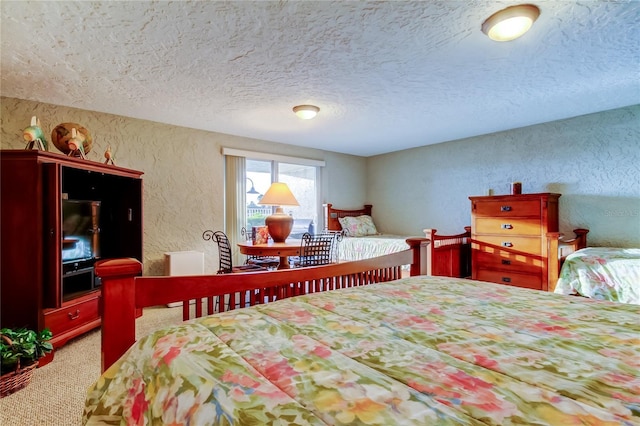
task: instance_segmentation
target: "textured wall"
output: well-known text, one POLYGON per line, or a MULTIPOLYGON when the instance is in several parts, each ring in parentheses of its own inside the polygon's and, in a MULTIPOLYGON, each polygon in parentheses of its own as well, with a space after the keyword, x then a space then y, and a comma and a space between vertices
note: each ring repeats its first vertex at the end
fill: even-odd
POLYGON ((201 239, 203 229, 223 229, 223 158, 219 151, 222 146, 325 160, 327 164, 322 173, 322 200, 343 208, 358 207, 368 201, 374 205, 373 214, 377 225, 385 232, 420 235, 424 227, 434 227, 443 232, 457 232, 470 223, 470 195, 483 195, 491 187, 496 194, 507 193, 510 181, 522 180, 524 192, 557 192, 563 194, 560 199, 561 231, 569 233, 574 227, 590 228, 589 241, 591 245, 640 246, 640 105, 489 135, 434 145, 368 158, 364 158, 172 126, 106 114, 4 97, 0 99, 1 113, 0 146, 4 149, 23 149, 22 129, 29 125, 31 115, 38 115, 47 136, 56 124, 68 121, 83 124, 94 136, 94 149, 89 155, 89 160, 102 161, 104 149, 110 144, 118 165, 144 171, 144 247, 145 275, 162 275, 163 253, 169 251, 196 250, 205 252, 206 271, 214 271, 217 249, 201 239))
POLYGON ((470 224, 470 202, 467 196, 487 194, 489 188, 497 195, 508 193, 510 181, 522 181, 523 193, 560 192, 560 230, 572 236, 571 230, 578 227, 590 228, 589 245, 603 246, 640 247, 640 105, 619 109, 477 137, 368 158, 369 180, 367 190, 368 200, 373 204, 376 223, 387 232, 416 234, 426 227, 436 228, 444 233, 461 231, 463 226, 470 224))
MULTIPOLYGON (((144 211, 144 267, 146 275, 163 275, 163 253, 170 251, 195 250, 205 252, 205 271, 212 272, 217 269, 217 247, 202 240, 202 232, 206 229, 223 229, 223 203, 224 199, 222 146, 327 161, 322 174, 322 201, 336 199, 362 205, 365 200, 365 158, 334 153, 167 125, 147 121, 23 100, 2 97, 1 104, 0 146, 4 149, 24 149, 22 130, 30 124, 31 115, 37 116, 49 141, 52 128, 63 122, 75 122, 89 129, 94 139, 93 149, 88 155, 88 160, 103 161, 103 154, 107 146, 111 146, 117 165, 143 171, 144 211)), ((51 144, 50 151, 60 152, 51 144)))

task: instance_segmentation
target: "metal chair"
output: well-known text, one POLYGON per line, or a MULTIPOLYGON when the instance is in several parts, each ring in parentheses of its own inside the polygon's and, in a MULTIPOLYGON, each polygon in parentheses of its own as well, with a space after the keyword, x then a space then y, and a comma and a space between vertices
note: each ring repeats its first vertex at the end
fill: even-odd
POLYGON ((233 266, 232 259, 232 250, 228 239, 225 233, 221 231, 216 231, 206 230, 203 234, 203 239, 208 241, 212 240, 217 243, 219 252, 219 267, 217 273, 220 274, 244 272, 265 271, 268 269, 259 265, 251 264, 247 264, 239 266, 233 266))
MULTIPOLYGON (((245 264, 252 264, 264 267, 268 269, 277 269, 280 263, 280 259, 277 257, 269 256, 247 255, 245 264)), ((241 230, 241 234, 244 239, 248 241, 252 239, 250 232, 244 227, 241 230)))
MULTIPOLYGON (((217 243, 219 252, 219 266, 217 274, 222 274, 248 272, 267 271, 267 268, 257 265, 247 264, 234 267, 232 261, 232 253, 230 244, 228 238, 224 232, 220 231, 215 231, 207 230, 203 232, 203 239, 207 241, 214 241, 217 243)), ((216 297, 214 312, 219 312, 220 297, 216 297)), ((226 301, 227 310, 230 309, 230 300, 226 301)), ((245 297, 247 306, 249 302, 249 294, 245 297)))
POLYGON ((338 233, 328 233, 313 235, 304 233, 301 240, 300 256, 294 263, 294 267, 300 267, 315 266, 337 262, 337 255, 338 245, 342 236, 338 233))

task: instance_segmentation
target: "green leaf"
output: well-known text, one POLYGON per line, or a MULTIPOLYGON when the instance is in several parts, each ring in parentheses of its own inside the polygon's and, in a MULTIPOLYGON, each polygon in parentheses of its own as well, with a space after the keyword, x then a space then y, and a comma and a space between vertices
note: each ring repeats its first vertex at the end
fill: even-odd
POLYGON ((1 328, 0 333, 12 341, 10 345, 5 339, 0 339, 0 369, 4 372, 15 370, 15 367, 19 359, 21 365, 27 365, 32 363, 53 350, 53 347, 49 341, 53 337, 49 329, 45 329, 39 332, 22 328, 15 329, 1 328))

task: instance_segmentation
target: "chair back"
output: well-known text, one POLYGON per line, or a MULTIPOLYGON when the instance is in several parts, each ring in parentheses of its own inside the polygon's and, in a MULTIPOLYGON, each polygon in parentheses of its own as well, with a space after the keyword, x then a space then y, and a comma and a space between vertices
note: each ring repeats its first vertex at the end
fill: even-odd
POLYGON ((331 233, 312 235, 308 233, 304 233, 301 240, 301 246, 299 259, 295 266, 301 267, 314 266, 332 263, 336 261, 337 247, 339 240, 339 234, 331 233))
POLYGON ((243 226, 241 229, 241 236, 245 241, 249 241, 252 240, 251 231, 245 227, 243 226))
POLYGON ((218 244, 219 258, 219 267, 217 273, 220 274, 233 272, 232 253, 231 247, 228 239, 225 233, 221 231, 214 231, 208 230, 203 233, 203 239, 208 240, 213 240, 218 244))

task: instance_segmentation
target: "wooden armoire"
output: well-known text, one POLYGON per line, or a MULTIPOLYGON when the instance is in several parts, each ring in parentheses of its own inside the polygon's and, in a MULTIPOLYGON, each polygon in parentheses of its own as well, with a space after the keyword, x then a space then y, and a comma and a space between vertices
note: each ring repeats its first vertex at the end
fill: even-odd
POLYGON ((70 339, 100 325, 100 280, 94 275, 93 264, 100 258, 131 257, 142 261, 142 172, 134 170, 44 151, 28 150, 1 150, 0 154, 1 192, 0 218, 1 226, 0 327, 25 327, 37 330, 48 328, 52 331, 54 348, 61 346, 70 339))

